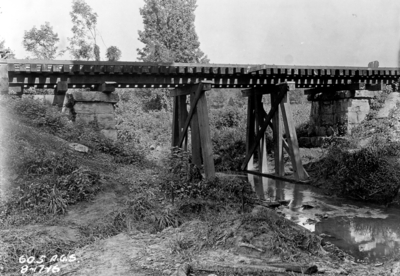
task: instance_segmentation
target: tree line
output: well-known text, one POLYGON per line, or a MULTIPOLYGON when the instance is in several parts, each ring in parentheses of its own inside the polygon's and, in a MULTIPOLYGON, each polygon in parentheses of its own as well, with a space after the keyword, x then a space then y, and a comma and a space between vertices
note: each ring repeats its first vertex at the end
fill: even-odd
MULTIPOLYGON (((200 44, 194 27, 196 0, 144 0, 145 4, 140 10, 144 25, 144 30, 138 32, 138 38, 145 46, 141 49, 137 49, 138 61, 153 62, 175 62, 208 63, 209 59, 200 49, 200 44)), ((38 28, 35 26, 25 31, 22 43, 26 51, 33 55, 26 58, 53 60, 64 55, 68 50, 73 60, 91 60, 100 61, 100 47, 98 41, 101 36, 97 27, 98 15, 84 0, 73 0, 70 15, 73 25, 72 30, 72 36, 68 38, 69 45, 64 49, 59 49, 59 37, 49 22, 46 22, 38 28)), ((111 46, 106 49, 105 54, 106 59, 110 61, 119 61, 122 55, 121 50, 116 46, 111 46)), ((5 47, 4 39, 0 44, 0 58, 16 58, 11 49, 5 47)))

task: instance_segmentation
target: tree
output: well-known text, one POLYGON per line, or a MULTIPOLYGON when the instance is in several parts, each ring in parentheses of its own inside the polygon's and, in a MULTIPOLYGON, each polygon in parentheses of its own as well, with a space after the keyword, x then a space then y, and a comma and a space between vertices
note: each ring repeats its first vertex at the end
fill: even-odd
POLYGON ((378 68, 379 66, 379 61, 372 61, 368 63, 368 67, 371 68, 378 68))
POLYGON ((143 18, 144 31, 139 31, 139 40, 146 45, 142 49, 138 49, 139 60, 150 62, 176 62, 199 63, 208 63, 209 61, 202 51, 199 48, 200 44, 195 29, 194 23, 195 17, 194 12, 196 8, 196 0, 145 0, 145 6, 139 10, 143 18))
POLYGON ((23 42, 24 48, 29 52, 33 53, 35 56, 35 58, 42 59, 53 59, 59 56, 64 54, 65 50, 61 51, 57 53, 58 48, 55 44, 59 42, 59 38, 57 33, 54 33, 53 29, 49 22, 45 22, 45 25, 41 25, 40 29, 37 29, 35 25, 31 30, 25 32, 23 42))
POLYGON ((5 40, 1 40, 3 41, 0 41, 0 58, 3 59, 13 59, 15 58, 15 54, 13 52, 10 48, 6 48, 5 44, 5 40))
MULTIPOLYGON (((139 55, 138 59, 147 62, 176 62, 199 63, 208 63, 209 61, 199 47, 200 45, 195 29, 194 23, 195 17, 194 12, 196 8, 196 0, 144 0, 145 3, 144 7, 140 9, 140 13, 143 17, 144 31, 139 31, 139 40, 146 45, 141 49, 137 49, 139 55)), ((152 89, 146 101, 145 106, 147 110, 151 110, 170 109, 171 104, 171 100, 168 89, 152 89)))
POLYGON ((98 13, 93 12, 91 7, 83 0, 73 0, 72 11, 70 14, 72 21, 73 25, 72 29, 73 37, 68 39, 70 42, 70 46, 68 49, 73 57, 73 58, 78 60, 83 59, 89 60, 94 57, 96 61, 100 61, 100 49, 97 43, 97 28, 96 30, 98 13))
POLYGON ((111 46, 109 47, 108 47, 106 52, 106 56, 109 61, 118 61, 120 59, 121 55, 121 50, 119 49, 115 46, 111 46))

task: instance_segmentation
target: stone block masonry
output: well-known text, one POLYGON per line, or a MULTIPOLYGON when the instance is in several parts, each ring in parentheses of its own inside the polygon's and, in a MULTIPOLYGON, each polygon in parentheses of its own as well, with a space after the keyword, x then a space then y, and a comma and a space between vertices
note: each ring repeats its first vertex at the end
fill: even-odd
POLYGON ((301 146, 314 147, 319 147, 327 137, 333 136, 335 134, 340 136, 351 133, 351 129, 360 124, 367 116, 370 111, 370 100, 376 97, 380 91, 352 90, 354 91, 340 91, 333 93, 322 93, 311 95, 308 98, 312 103, 310 118, 310 125, 308 131, 308 137, 300 137, 299 142, 301 146))
POLYGON ((73 115, 75 122, 82 122, 87 124, 92 123, 96 123, 99 128, 101 133, 108 138, 113 140, 117 140, 116 122, 114 112, 114 106, 119 100, 117 93, 109 93, 89 91, 69 91, 66 95, 63 110, 68 109, 73 115))

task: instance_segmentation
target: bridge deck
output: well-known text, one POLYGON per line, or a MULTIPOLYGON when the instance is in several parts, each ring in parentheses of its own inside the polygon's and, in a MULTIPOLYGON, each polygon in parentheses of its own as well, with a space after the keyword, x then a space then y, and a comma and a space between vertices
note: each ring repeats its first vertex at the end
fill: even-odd
POLYGON ((294 81, 297 88, 328 87, 334 85, 342 85, 362 82, 368 84, 388 84, 399 79, 400 75, 399 68, 338 67, 334 66, 296 66, 262 65, 223 64, 154 63, 136 62, 106 62, 84 61, 32 60, 5 60, 0 63, 7 64, 10 86, 31 86, 52 88, 60 81, 68 81, 70 87, 87 87, 100 84, 106 81, 116 82, 117 87, 146 87, 150 88, 169 87, 177 87, 198 82, 202 80, 209 80, 214 82, 213 88, 235 88, 260 87, 288 81, 294 81))

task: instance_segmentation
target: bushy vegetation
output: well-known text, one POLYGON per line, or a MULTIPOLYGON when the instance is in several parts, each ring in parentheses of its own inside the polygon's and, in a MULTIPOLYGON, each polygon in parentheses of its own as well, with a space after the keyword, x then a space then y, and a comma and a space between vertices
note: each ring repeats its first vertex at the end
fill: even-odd
POLYGON ((35 213, 51 214, 65 213, 67 206, 82 201, 92 198, 99 190, 99 174, 93 172, 78 165, 76 158, 68 151, 60 153, 51 153, 42 148, 33 148, 19 147, 16 145, 9 157, 8 172, 18 176, 10 185, 16 187, 7 203, 8 212, 15 212, 29 210, 35 213))
POLYGON ((131 145, 141 150, 148 150, 151 145, 169 146, 171 143, 171 130, 172 114, 168 109, 168 102, 163 100, 157 104, 149 104, 156 102, 148 93, 129 89, 129 90, 118 91, 121 100, 118 104, 116 111, 118 132, 118 138, 122 143, 131 145))
POLYGON ((198 211, 210 205, 208 204, 217 205, 239 204, 243 209, 245 204, 251 204, 254 197, 254 193, 251 188, 249 183, 245 181, 236 178, 226 179, 225 178, 203 179, 198 168, 190 162, 189 153, 179 148, 174 148, 166 161, 166 163, 163 180, 160 184, 161 190, 169 197, 174 205, 175 201, 183 209, 188 208, 192 211, 198 211))
POLYGON ((222 108, 210 110, 210 119, 211 137, 213 145, 213 150, 215 158, 215 166, 217 171, 236 171, 240 170, 240 167, 243 162, 245 155, 246 127, 246 108, 241 108, 230 106, 222 108))
POLYGON ((60 111, 57 107, 46 104, 38 100, 34 100, 30 97, 25 97, 21 98, 2 98, 1 103, 3 107, 17 115, 21 116, 19 118, 30 125, 37 127, 42 127, 51 133, 58 133, 63 131, 63 128, 69 125, 69 116, 60 112, 60 111))
POLYGON ((324 159, 316 165, 317 178, 322 181, 329 181, 330 185, 325 185, 329 182, 324 183, 323 187, 327 188, 333 193, 359 200, 371 201, 382 204, 386 204, 391 203, 396 196, 400 187, 400 180, 399 163, 393 157, 397 156, 400 152, 400 143, 384 141, 375 136, 369 145, 360 149, 354 149, 341 143, 333 145, 324 159))

